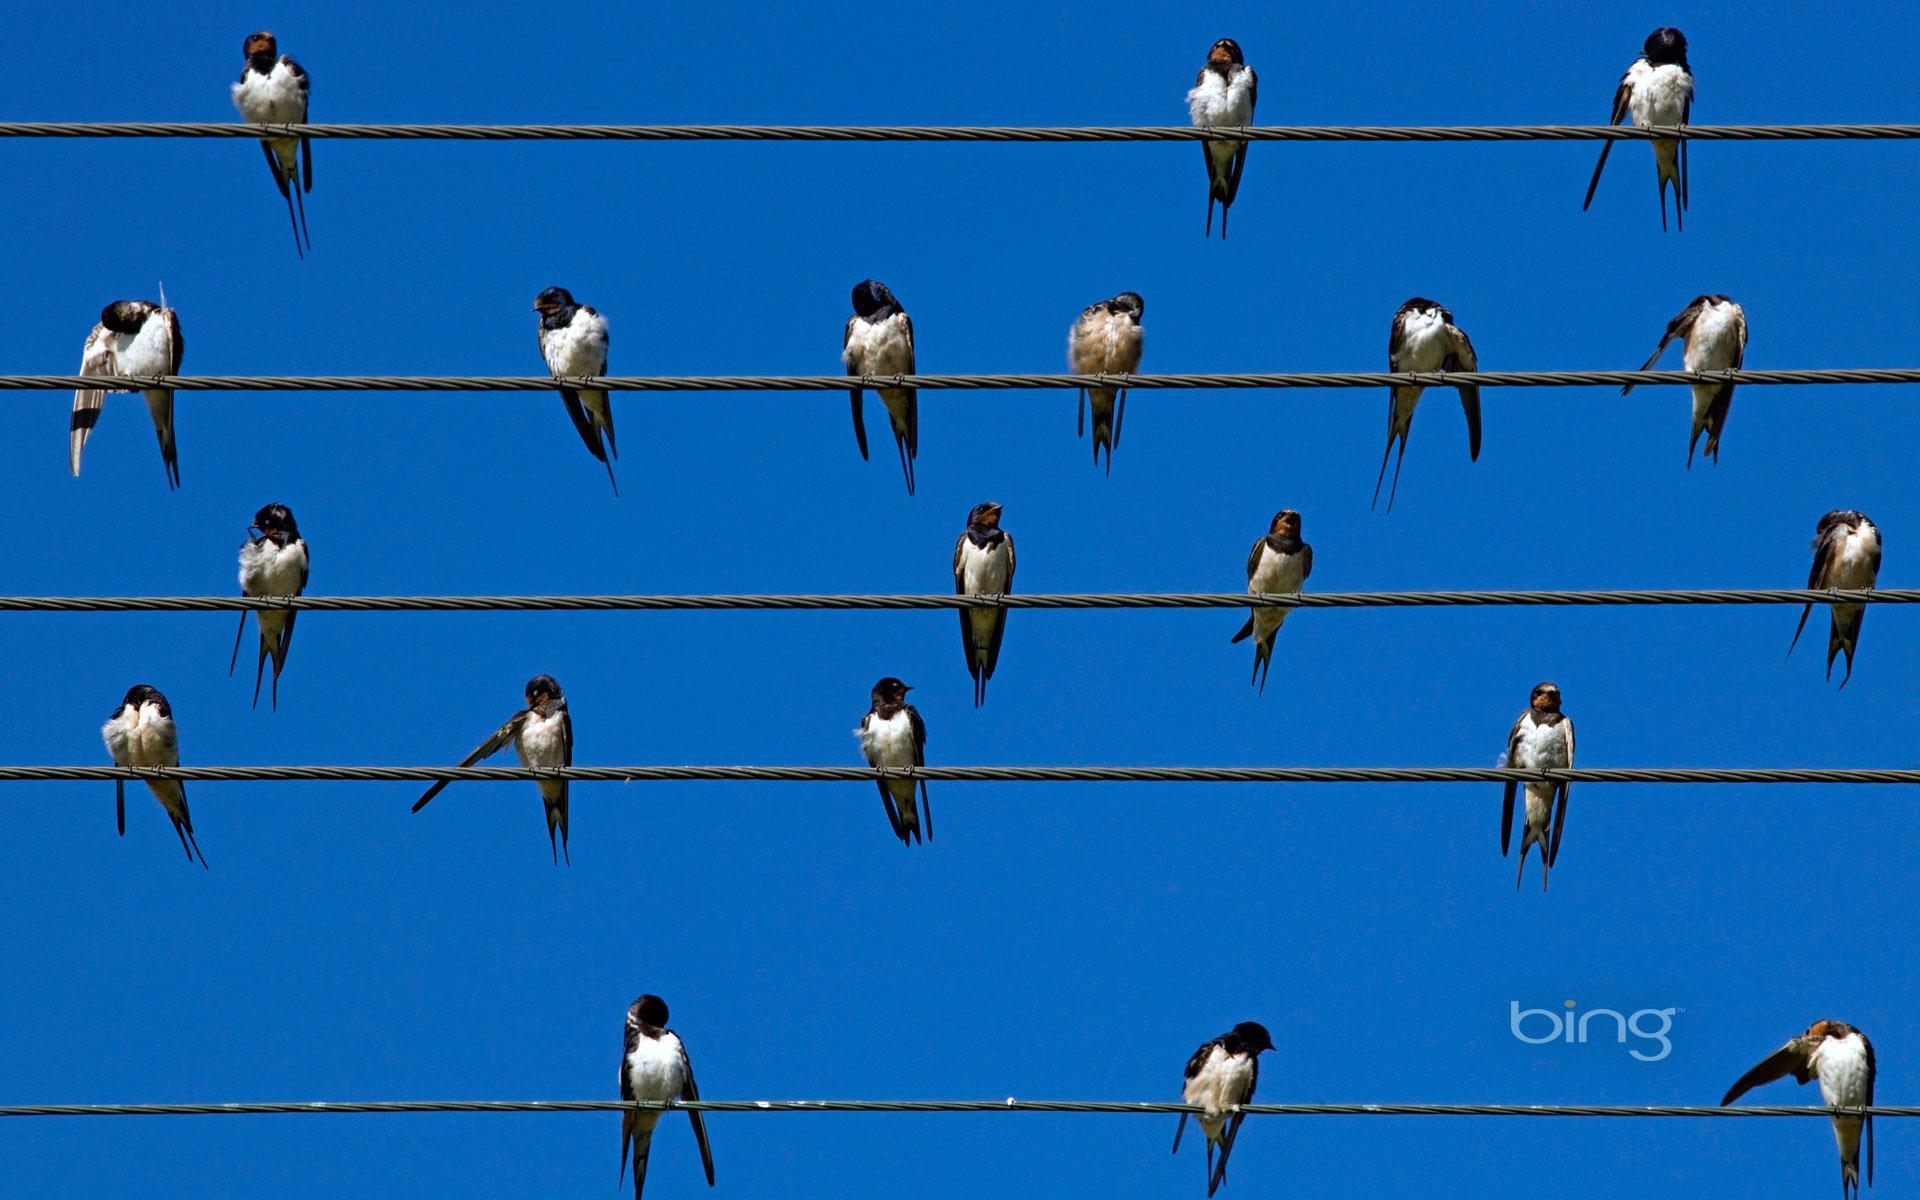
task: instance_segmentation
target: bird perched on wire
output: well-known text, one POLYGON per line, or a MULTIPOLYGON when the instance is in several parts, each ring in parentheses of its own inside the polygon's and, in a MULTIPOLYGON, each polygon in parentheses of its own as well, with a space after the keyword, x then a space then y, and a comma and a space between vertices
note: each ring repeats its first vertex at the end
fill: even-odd
MULTIPOLYGON (((1801 1085, 1818 1079, 1823 1102, 1830 1107, 1872 1107, 1876 1072, 1873 1046, 1861 1030, 1844 1022, 1822 1019, 1748 1071, 1726 1093, 1720 1104, 1727 1107, 1752 1088, 1790 1075, 1801 1085)), ((1870 1187, 1873 1180, 1872 1117, 1836 1115, 1830 1118, 1841 1161, 1843 1197, 1859 1195, 1861 1143, 1866 1142, 1866 1180, 1870 1187)))
MULTIPOLYGON (((528 681, 524 690, 526 708, 512 715, 499 729, 457 765, 467 767, 494 754, 511 741, 522 766, 540 768, 571 767, 573 754, 573 732, 567 703, 560 685, 551 675, 540 674, 528 681)), ((547 825, 556 864, 564 855, 570 863, 567 847, 569 811, 569 779, 537 779, 537 783, 545 809, 547 825)), ((417 813, 451 782, 444 780, 435 783, 411 808, 417 813)))
MULTIPOLYGON (((1508 769, 1539 771, 1571 768, 1574 763, 1575 735, 1573 721, 1562 712, 1562 696, 1557 684, 1542 681, 1531 691, 1529 708, 1513 724, 1501 765, 1508 769)), ((1540 845, 1542 891, 1547 889, 1549 872, 1557 859, 1567 809, 1568 783, 1526 783, 1522 846, 1516 878, 1516 891, 1522 881, 1528 849, 1540 845)), ((1510 781, 1504 785, 1502 828, 1502 857, 1509 851, 1518 784, 1510 781)))
MULTIPOLYGON (((1229 37, 1215 41, 1192 89, 1186 94, 1192 124, 1197 128, 1244 127, 1252 125, 1257 101, 1257 76, 1246 64, 1239 44, 1229 37)), ((1236 197, 1246 161, 1249 143, 1239 139, 1207 139, 1202 142, 1209 189, 1205 236, 1210 236, 1214 202, 1220 203, 1223 240, 1227 235, 1228 212, 1236 197)))
MULTIPOLYGON (((249 529, 251 535, 239 551, 239 581, 245 597, 286 597, 303 595, 310 571, 309 551, 289 507, 275 503, 259 508, 249 529)), ((277 712, 277 682, 284 668, 293 635, 297 610, 254 610, 259 637, 259 653, 253 702, 256 709, 266 658, 273 658, 272 705, 277 712)), ((245 630, 247 613, 243 610, 230 665, 230 677, 237 666, 237 657, 245 630)))
MULTIPOLYGON (((1455 324, 1451 311, 1431 300, 1413 296, 1398 308, 1391 324, 1389 344, 1389 370, 1393 372, 1478 371, 1477 355, 1468 335, 1455 324)), ((1421 386, 1395 386, 1390 389, 1389 432, 1372 502, 1375 507, 1388 460, 1398 442, 1399 449, 1389 501, 1390 513, 1397 493, 1397 481, 1415 411, 1425 389, 1421 386)), ((1481 447, 1480 391, 1477 384, 1457 384, 1457 388, 1466 419, 1471 461, 1476 461, 1481 447)))
MULTIPOLYGON (((1227 1164, 1245 1113, 1227 1111, 1251 1102, 1257 1085, 1259 1052, 1275 1050, 1266 1028, 1257 1022, 1242 1022, 1225 1034, 1204 1043, 1192 1055, 1184 1071, 1183 1101, 1204 1111, 1197 1117, 1206 1138, 1208 1197, 1212 1197, 1225 1181, 1227 1164), (1214 1151, 1219 1146, 1217 1167, 1214 1151)), ((1181 1113, 1172 1150, 1177 1153, 1188 1115, 1181 1113)))
MULTIPOLYGON (((1869 589, 1875 587, 1882 556, 1882 539, 1877 527, 1865 514, 1852 510, 1833 510, 1821 518, 1812 544, 1814 559, 1807 586, 1811 589, 1869 589)), ((1841 688, 1849 682, 1865 609, 1863 605, 1840 603, 1831 605, 1827 674, 1829 681, 1835 657, 1844 651, 1846 662, 1841 688)), ((1809 617, 1812 604, 1805 605, 1787 655, 1791 655, 1809 617)))
MULTIPOLYGON (((275 34, 262 30, 248 35, 243 42, 244 65, 239 79, 230 89, 233 102, 246 121, 258 124, 304 124, 308 121, 310 82, 305 70, 290 57, 279 54, 275 34)), ((261 145, 275 182, 287 205, 298 255, 304 259, 304 250, 313 248, 304 211, 304 195, 312 189, 312 161, 309 137, 262 139, 261 145)))
MULTIPOLYGON (((1669 322, 1657 348, 1640 369, 1651 369, 1675 336, 1683 340, 1683 366, 1687 371, 1700 372, 1741 368, 1748 334, 1744 309, 1724 294, 1698 295, 1669 322)), ((1704 455, 1717 463, 1719 447, 1736 385, 1729 383, 1692 383, 1692 419, 1687 464, 1690 469, 1701 434, 1706 433, 1704 455)), ((1630 383, 1622 388, 1623 397, 1636 385, 1630 383)))
MULTIPOLYGON (((669 1008, 660 997, 649 994, 638 997, 627 1011, 619 1090, 623 1101, 696 1101, 700 1099, 685 1046, 674 1032, 666 1028, 669 1008)), ((663 1111, 631 1109, 622 1111, 621 1175, 623 1179, 630 1147, 633 1157, 635 1200, 642 1200, 649 1159, 651 1139, 663 1111)), ((709 1186, 714 1186, 715 1174, 710 1146, 702 1112, 690 1109, 688 1113, 709 1186)))
MULTIPOLYGON (((882 677, 870 691, 870 710, 864 715, 856 733, 869 766, 877 768, 924 767, 925 725, 916 708, 905 700, 912 687, 893 677, 882 677)), ((883 778, 876 781, 892 830, 905 846, 932 838, 930 809, 924 779, 902 778, 883 778), (916 781, 919 801, 916 807, 916 781)))
MULTIPOLYGON (((161 691, 149 685, 140 684, 133 686, 102 728, 103 739, 116 767, 177 767, 179 763, 177 730, 170 705, 161 691)), ((183 781, 167 778, 148 778, 145 783, 170 818, 190 863, 197 857, 204 869, 208 865, 195 839, 183 781)), ((119 835, 125 836, 124 780, 116 780, 116 812, 119 835)))
MULTIPOLYGON (((1688 124, 1695 82, 1687 62, 1687 38, 1678 28, 1658 28, 1646 38, 1642 53, 1624 73, 1615 95, 1609 124, 1617 124, 1630 114, 1636 127, 1676 127, 1688 124)), ((1666 196, 1669 183, 1674 188, 1676 224, 1682 230, 1689 199, 1686 139, 1653 139, 1663 232, 1666 228, 1666 196)), ((1605 140, 1582 208, 1589 208, 1614 141, 1605 140)))
MULTIPOLYGON (((1268 533, 1254 542, 1247 561, 1247 591, 1249 595, 1300 593, 1314 563, 1312 547, 1301 539, 1301 514, 1295 510, 1283 509, 1272 518, 1268 533)), ((1252 636, 1256 641, 1253 680, 1263 694, 1276 636, 1290 610, 1283 607, 1263 606, 1253 608, 1246 622, 1230 640, 1236 644, 1252 636)))
MULTIPOLYGON (((1142 357, 1144 300, 1136 293, 1124 292, 1086 307, 1070 329, 1068 348, 1069 370, 1077 375, 1128 375, 1137 371, 1142 357)), ((1093 419, 1093 459, 1098 466, 1103 445, 1107 453, 1107 472, 1110 476, 1113 451, 1120 437, 1126 397, 1126 388, 1093 388, 1079 390, 1078 435, 1084 435, 1087 406, 1090 399, 1093 419)))
MULTIPOLYGON (((604 377, 607 372, 609 338, 606 319, 590 306, 577 304, 568 289, 548 286, 538 294, 532 308, 537 314, 537 342, 547 367, 554 377, 604 377)), ((605 466, 616 497, 618 489, 610 459, 618 456, 609 394, 603 390, 578 390, 564 386, 558 389, 566 410, 588 451, 605 466)))
MULTIPOLYGON (((1013 539, 1000 525, 1002 505, 988 501, 976 505, 970 510, 967 525, 955 544, 952 566, 956 595, 998 596, 1010 593, 1016 565, 1013 539)), ((987 685, 996 667, 1006 626, 1007 611, 1004 607, 958 609, 966 664, 974 682, 974 700, 977 707, 983 704, 987 685)))
MULTIPOLYGON (((847 321, 843 336, 842 360, 850 376, 914 375, 915 353, 912 321, 886 284, 870 278, 856 285, 852 293, 853 314, 847 321)), ((877 388, 888 417, 898 450, 908 493, 914 494, 918 435, 917 388, 877 388)), ((869 458, 862 389, 856 384, 850 391, 853 426, 863 461, 869 458)))
MULTIPOLYGON (((177 313, 165 304, 164 291, 160 303, 126 300, 109 303, 84 343, 80 374, 92 376, 120 376, 133 378, 178 375, 185 346, 177 313)), ((174 391, 169 388, 141 388, 156 432, 169 489, 178 488, 180 479, 174 420, 174 391)), ((84 447, 99 419, 106 394, 104 390, 82 389, 75 391, 70 419, 69 456, 72 475, 79 477, 84 447)))

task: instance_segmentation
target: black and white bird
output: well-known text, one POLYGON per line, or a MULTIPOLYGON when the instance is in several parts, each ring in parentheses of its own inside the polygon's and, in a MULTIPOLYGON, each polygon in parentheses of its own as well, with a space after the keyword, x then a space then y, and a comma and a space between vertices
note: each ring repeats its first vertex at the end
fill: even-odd
MULTIPOLYGON (((1127 375, 1137 371, 1142 357, 1144 300, 1136 293, 1124 292, 1086 307, 1070 329, 1068 345, 1068 369, 1075 374, 1127 375)), ((1107 472, 1110 476, 1113 451, 1121 435, 1127 389, 1097 388, 1081 389, 1077 433, 1084 436, 1087 404, 1091 401, 1093 421, 1093 459, 1098 466, 1103 445, 1107 453, 1107 472)))
MULTIPOLYGON (((124 300, 108 304, 84 343, 80 374, 94 376, 152 377, 178 375, 184 349, 178 314, 165 305, 164 295, 160 303, 124 300)), ((179 487, 179 470, 174 421, 174 392, 167 388, 142 389, 157 436, 170 489, 179 487)), ((70 421, 70 469, 75 478, 80 475, 83 449, 101 414, 106 393, 95 388, 75 391, 70 421)))
MULTIPOLYGON (((967 526, 955 544, 952 566, 956 595, 997 596, 1011 593, 1016 564, 1013 539, 1000 525, 1002 506, 994 502, 983 502, 970 509, 967 526)), ((987 687, 996 667, 1006 626, 1007 610, 1003 607, 958 609, 966 665, 974 682, 975 707, 983 705, 987 687)))
MULTIPOLYGON (((1575 734, 1573 721, 1562 712, 1562 697, 1558 685, 1544 681, 1532 689, 1529 706, 1512 727, 1501 764, 1504 768, 1537 771, 1571 768, 1574 764, 1575 734)), ((1566 816, 1569 784, 1526 782, 1522 842, 1515 888, 1520 887, 1529 848, 1540 845, 1542 891, 1547 889, 1550 868, 1556 863, 1566 816)), ((1521 785, 1511 781, 1504 785, 1502 828, 1502 857, 1509 852, 1515 812, 1516 791, 1521 785)))
MULTIPOLYGON (((532 308, 537 314, 537 343, 550 373, 556 377, 605 377, 607 370, 609 340, 606 319, 590 306, 577 304, 568 289, 550 286, 538 294, 532 308)), ((616 497, 619 493, 610 459, 618 456, 609 394, 603 390, 578 390, 563 386, 558 390, 567 412, 588 451, 605 466, 616 497)))
MULTIPOLYGON (((310 82, 306 72, 293 58, 279 54, 275 34, 265 31, 248 34, 243 43, 244 66, 239 79, 230 89, 233 103, 247 121, 258 124, 304 124, 308 121, 310 82)), ((304 212, 304 194, 312 190, 312 165, 310 139, 304 137, 262 139, 261 145, 275 182, 287 205, 298 254, 303 258, 305 249, 313 248, 304 212)))
MULTIPOLYGON (((551 675, 540 674, 528 681, 525 688, 526 708, 512 715, 499 729, 457 765, 465 768, 494 754, 511 742, 523 767, 571 767, 573 756, 573 732, 566 700, 560 685, 551 675)), ((569 779, 539 779, 537 783, 545 808, 547 826, 556 864, 564 854, 571 864, 567 850, 569 807, 569 779)), ((416 813, 444 789, 450 780, 437 781, 411 808, 416 813)))
MULTIPOLYGON (((1642 53, 1624 73, 1615 95, 1609 124, 1617 124, 1630 115, 1635 127, 1675 127, 1688 124, 1695 82, 1687 63, 1687 41, 1680 29, 1668 27, 1657 29, 1646 38, 1642 53)), ((1662 223, 1666 230, 1666 192, 1670 183, 1674 191, 1676 224, 1684 230, 1684 215, 1689 199, 1686 139, 1653 139, 1662 223)), ((1583 212, 1590 206, 1613 143, 1610 139, 1604 142, 1583 206, 1583 212)))
MULTIPOLYGON (((289 507, 275 503, 259 508, 249 529, 250 536, 239 551, 239 584, 247 597, 282 597, 302 595, 309 579, 310 553, 289 507)), ((277 683, 285 665, 292 640, 297 610, 255 610, 259 647, 253 703, 256 708, 266 660, 273 658, 272 705, 277 712, 277 683)), ((245 630, 247 613, 243 610, 230 665, 230 677, 237 666, 237 657, 245 630)))
MULTIPOLYGON (((686 1050, 678 1035, 665 1027, 669 1018, 667 1004, 658 996, 648 994, 637 997, 627 1012, 620 1075, 620 1092, 622 1101, 698 1101, 700 1097, 686 1050)), ((625 1176, 628 1152, 633 1151, 634 1200, 642 1200, 653 1134, 663 1112, 659 1110, 625 1110, 622 1114, 621 1178, 625 1176)), ((710 1146, 702 1112, 690 1109, 688 1113, 709 1186, 714 1186, 715 1174, 710 1146)))
MULTIPOLYGON (((1455 324, 1451 311, 1431 300, 1414 296, 1401 305, 1393 317, 1389 342, 1389 370, 1393 372, 1478 371, 1477 355, 1467 334, 1455 324)), ((1390 513, 1397 493, 1397 483, 1413 418, 1424 390, 1423 386, 1390 388, 1389 432, 1372 503, 1375 508, 1388 459, 1398 442, 1399 455, 1395 462, 1395 476, 1388 500, 1390 513)), ((1476 462, 1481 446, 1480 387, 1475 384, 1456 384, 1465 415, 1471 460, 1476 462)))
MULTIPOLYGON (((1227 1164, 1245 1113, 1227 1111, 1251 1102, 1257 1085, 1259 1052, 1275 1050, 1265 1026, 1255 1022, 1240 1022, 1229 1032, 1202 1044, 1191 1057, 1184 1071, 1183 1101, 1204 1110, 1197 1118, 1206 1138, 1208 1197, 1212 1197, 1225 1180, 1227 1164), (1219 1147, 1218 1164, 1214 1160, 1215 1144, 1219 1147)), ((1181 1113, 1172 1150, 1177 1153, 1188 1115, 1181 1113)))
MULTIPOLYGON (((1670 321, 1655 351, 1639 369, 1650 370, 1675 337, 1683 339, 1683 369, 1696 372, 1741 368, 1747 339, 1747 323, 1743 308, 1723 294, 1698 295, 1670 321)), ((1702 431, 1707 434, 1704 455, 1717 463, 1719 447, 1736 385, 1732 383, 1697 383, 1692 385, 1692 420, 1687 463, 1690 468, 1702 431)), ((1632 391, 1633 383, 1622 388, 1622 396, 1632 391)))
MULTIPOLYGON (((1807 586, 1811 589, 1867 589, 1875 587, 1882 556, 1882 540, 1876 525, 1860 511, 1835 509, 1821 518, 1812 544, 1814 559, 1807 586)), ((1841 688, 1849 682, 1865 609, 1861 604, 1832 604, 1826 674, 1829 681, 1835 657, 1844 651, 1846 662, 1841 688)), ((1811 612, 1811 603, 1805 605, 1788 653, 1790 657, 1811 612)))
MULTIPOLYGON (((1791 1075, 1799 1085, 1818 1080, 1823 1101, 1828 1107, 1866 1107, 1873 1106, 1876 1068, 1873 1046, 1861 1030, 1844 1022, 1821 1019, 1751 1069, 1730 1088, 1720 1103, 1728 1106, 1750 1089, 1791 1075)), ((1833 1116, 1831 1122, 1841 1162, 1843 1197, 1859 1195, 1861 1144, 1865 1140, 1867 1184, 1873 1181, 1872 1116, 1833 1116)))
MULTIPOLYGON (((850 376, 914 375, 916 362, 912 321, 886 284, 869 278, 856 285, 852 292, 853 313, 844 327, 842 360, 850 376)), ((918 443, 917 388, 877 388, 889 417, 909 495, 915 492, 915 465, 918 443)), ((849 390, 854 431, 863 460, 869 459, 862 389, 856 385, 849 390)))
MULTIPOLYGON (((102 728, 103 739, 116 767, 177 767, 179 763, 177 730, 169 702, 159 690, 145 683, 133 686, 102 728)), ((146 779, 146 784, 170 818, 190 863, 197 857, 204 869, 207 865, 195 839, 183 781, 165 778, 146 779)), ((124 780, 116 780, 116 811, 118 831, 124 837, 125 828, 124 780)))
MULTIPOLYGON (((916 708, 905 700, 910 687, 895 677, 885 677, 876 682, 870 693, 871 706, 856 731, 868 765, 877 768, 924 767, 925 725, 916 708)), ((893 831, 905 846, 932 838, 930 805, 927 799, 925 781, 908 778, 890 778, 875 780, 893 831)))
MULTIPOLYGON (((1229 37, 1215 41, 1194 85, 1186 95, 1192 125, 1199 128, 1252 126, 1257 100, 1257 76, 1246 64, 1239 44, 1229 37)), ((1207 139, 1202 142, 1209 189, 1205 237, 1210 235, 1214 202, 1221 204, 1222 238, 1227 236, 1228 211, 1237 196, 1250 143, 1236 139, 1207 139)))
MULTIPOLYGON (((1285 508, 1273 516, 1268 533, 1254 542, 1247 561, 1247 591, 1249 595, 1300 593, 1313 568, 1313 548, 1301 539, 1301 514, 1295 510, 1285 508)), ((1252 681, 1263 692, 1277 634, 1291 610, 1285 607, 1254 607, 1246 622, 1230 640, 1236 644, 1254 636, 1255 655, 1252 681)))

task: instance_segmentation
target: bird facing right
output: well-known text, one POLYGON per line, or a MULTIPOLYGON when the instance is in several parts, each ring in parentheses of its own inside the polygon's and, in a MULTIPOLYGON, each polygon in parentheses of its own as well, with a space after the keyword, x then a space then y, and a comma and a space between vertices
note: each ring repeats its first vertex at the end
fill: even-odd
MULTIPOLYGON (((1239 44, 1229 37, 1215 41, 1194 85, 1186 94, 1191 121, 1198 128, 1252 126, 1257 99, 1257 76, 1246 64, 1239 44)), ((1201 141, 1209 182, 1206 235, 1210 237, 1213 208, 1216 201, 1221 205, 1222 238, 1226 239, 1228 213, 1237 195, 1250 143, 1237 139, 1208 139, 1201 141)))
MULTIPOLYGON (((1068 348, 1069 371, 1084 375, 1126 375, 1138 371, 1143 349, 1143 331, 1140 323, 1145 303, 1137 293, 1123 292, 1110 299, 1087 306, 1070 329, 1068 348)), ((1091 401, 1093 420, 1093 457, 1097 467, 1103 445, 1107 453, 1107 474, 1111 473, 1112 453, 1121 435, 1127 389, 1095 388, 1080 390, 1078 435, 1084 435, 1087 403, 1091 401)))
MULTIPOLYGON (((1203 1109, 1197 1119, 1206 1138, 1208 1197, 1212 1197, 1225 1180, 1228 1161, 1245 1113, 1227 1111, 1251 1102, 1257 1086, 1259 1052, 1275 1050, 1266 1027, 1256 1022, 1241 1022, 1228 1032, 1204 1043, 1193 1053, 1184 1071, 1183 1102, 1203 1109), (1219 1147, 1218 1164, 1213 1160, 1216 1143, 1219 1147)), ((1188 1114, 1181 1113, 1172 1150, 1177 1154, 1188 1114)))
MULTIPOLYGON (((1822 1099, 1828 1107, 1870 1107, 1874 1104, 1875 1060, 1873 1047, 1860 1029, 1840 1021, 1820 1020, 1748 1071, 1730 1087, 1720 1103, 1726 1107, 1754 1087, 1791 1075, 1801 1085, 1818 1078, 1822 1099)), ((1863 1137, 1866 1144, 1866 1179, 1870 1187, 1873 1180, 1872 1116, 1833 1116, 1831 1122, 1841 1161, 1843 1197, 1858 1195, 1860 1180, 1860 1153, 1863 1137)))
MULTIPOLYGON (((177 313, 164 305, 164 296, 161 303, 122 300, 107 305, 84 343, 81 375, 137 377, 178 375, 185 347, 177 313)), ((174 422, 174 392, 166 387, 142 390, 156 433, 170 490, 178 487, 180 480, 174 422)), ((83 449, 100 417, 106 392, 95 388, 75 391, 70 419, 70 468, 73 476, 80 476, 83 449)))
MULTIPOLYGON (((1572 768, 1574 761, 1574 724, 1562 711, 1561 689, 1553 682, 1543 682, 1532 688, 1529 707, 1512 726, 1502 764, 1504 768, 1537 771, 1572 768)), ((1566 814, 1569 784, 1526 782, 1523 842, 1516 878, 1516 890, 1520 885, 1529 848, 1540 845, 1542 891, 1547 889, 1549 871, 1556 861, 1566 814)), ((1509 851, 1518 784, 1510 781, 1504 785, 1502 828, 1502 857, 1509 851)))
MULTIPOLYGON (((524 689, 526 707, 508 718, 499 729, 457 765, 466 768, 490 756, 511 742, 523 767, 572 767, 573 731, 564 692, 552 675, 540 674, 529 680, 524 689)), ((569 780, 541 778, 536 782, 542 797, 555 863, 564 856, 570 864, 567 842, 569 822, 569 780)), ((448 779, 434 783, 411 808, 417 813, 448 785, 448 779)))
MULTIPOLYGON (((626 1017, 619 1090, 623 1101, 696 1101, 700 1100, 687 1052, 679 1036, 665 1027, 669 1018, 667 1005, 659 996, 644 994, 631 1003, 626 1017)), ((620 1174, 624 1177, 629 1149, 633 1154, 634 1200, 642 1200, 653 1134, 663 1111, 630 1109, 622 1111, 620 1174)), ((702 1112, 690 1109, 688 1113, 709 1187, 715 1186, 715 1174, 710 1146, 702 1112)))
MULTIPOLYGON (((1882 556, 1882 539, 1877 527, 1865 514, 1852 510, 1833 510, 1821 518, 1813 542, 1814 559, 1807 586, 1811 589, 1869 589, 1875 587, 1882 556)), ((1846 662, 1841 688, 1849 681, 1865 610, 1863 604, 1831 604, 1829 647, 1827 654, 1827 677, 1829 681, 1835 657, 1844 651, 1846 662)), ((1813 607, 1807 603, 1803 611, 1788 653, 1790 658, 1813 607)))
MULTIPOLYGON (((1705 294, 1696 297, 1669 322, 1659 344, 1640 369, 1650 370, 1675 336, 1683 340, 1683 367, 1691 373, 1741 368, 1749 331, 1743 308, 1723 294, 1705 294)), ((1706 433, 1704 456, 1717 463, 1720 443, 1736 385, 1732 383, 1692 383, 1692 420, 1687 464, 1690 469, 1701 434, 1706 433)), ((1621 395, 1628 395, 1635 384, 1624 385, 1621 395)))

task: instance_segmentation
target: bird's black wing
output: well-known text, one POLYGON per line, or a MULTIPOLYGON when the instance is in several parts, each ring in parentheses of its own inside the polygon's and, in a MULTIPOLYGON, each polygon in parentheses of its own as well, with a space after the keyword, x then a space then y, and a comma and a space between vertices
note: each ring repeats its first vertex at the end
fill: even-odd
MULTIPOLYGON (((689 1110, 690 1121, 698 1146, 707 1181, 710 1187, 715 1186, 715 1174, 709 1141, 702 1112, 698 1110, 689 1110)), ((683 1042, 681 1046, 681 1058, 685 1079, 680 1095, 680 1100, 697 1102, 700 1098, 690 1062, 683 1042)))
MULTIPOLYGON (((530 710, 522 710, 511 717, 492 735, 459 763, 458 767, 467 767, 495 753, 515 738, 530 715, 530 710)), ((418 812, 452 781, 442 780, 435 783, 412 807, 412 811, 418 812)))

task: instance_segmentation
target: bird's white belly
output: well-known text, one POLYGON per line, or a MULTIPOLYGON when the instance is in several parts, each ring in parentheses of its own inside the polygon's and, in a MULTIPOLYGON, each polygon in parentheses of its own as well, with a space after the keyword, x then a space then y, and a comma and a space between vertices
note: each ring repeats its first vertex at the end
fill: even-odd
POLYGON ((542 332, 542 350, 550 372, 558 376, 604 375, 607 360, 608 340, 606 324, 602 318, 579 310, 566 328, 542 332))
POLYGON ((894 313, 881 322, 869 322, 862 318, 855 319, 852 333, 843 351, 843 360, 847 366, 860 373, 874 375, 904 374, 909 372, 912 355, 905 314, 894 313))
POLYGON ((118 374, 130 376, 168 375, 172 367, 171 329, 167 321, 155 316, 147 319, 134 335, 115 334, 115 357, 118 374))
POLYGON ((530 715, 523 724, 516 742, 516 751, 523 766, 556 767, 565 765, 565 742, 563 730, 564 714, 556 711, 552 717, 543 717, 537 714, 530 715))
MULTIPOLYGON (((1263 546, 1261 556, 1249 581, 1247 590, 1249 594, 1268 593, 1298 593, 1303 587, 1304 554, 1283 554, 1275 551, 1269 546, 1263 546)), ((1262 640, 1281 626, 1292 610, 1285 608, 1264 607, 1253 610, 1256 630, 1262 640)))
POLYGON ((250 542, 240 550, 239 581, 244 594, 250 596, 285 596, 299 594, 306 571, 307 557, 304 542, 296 541, 283 548, 269 539, 256 543, 250 542))
POLYGON ((1190 117, 1195 127, 1251 125, 1253 117, 1253 76, 1250 70, 1242 69, 1234 72, 1231 81, 1209 70, 1188 94, 1190 117))
POLYGON ((1630 107, 1634 123, 1639 126, 1677 126, 1685 123, 1693 88, 1690 76, 1679 66, 1672 64, 1652 66, 1641 62, 1636 68, 1646 68, 1634 85, 1630 107))
POLYGON ((1879 538, 1876 532, 1865 526, 1844 536, 1837 548, 1831 572, 1832 586, 1839 588, 1866 588, 1874 586, 1876 575, 1875 563, 1879 555, 1879 538))
POLYGON ((146 715, 143 710, 143 715, 127 726, 122 751, 127 765, 145 767, 177 765, 177 751, 172 734, 173 724, 170 719, 146 715))
MULTIPOLYGON (((627 1058, 624 1065, 629 1088, 636 1100, 664 1101, 677 1098, 683 1090, 686 1077, 679 1040, 669 1032, 656 1039, 639 1036, 635 1049, 627 1058)), ((633 1123, 637 1133, 646 1134, 656 1125, 662 1113, 642 1111, 633 1114, 633 1123)))
POLYGON ((914 766, 916 751, 911 721, 904 709, 888 720, 872 716, 861 734, 862 748, 872 765, 890 767, 914 766))
POLYGON ((1184 1085, 1183 1098, 1186 1103, 1199 1106, 1207 1111, 1198 1118, 1208 1137, 1217 1140, 1221 1134, 1225 1110, 1246 1101, 1250 1095, 1254 1080, 1253 1059, 1249 1056, 1232 1056, 1216 1045, 1203 1067, 1184 1085))
POLYGON ((305 102, 299 81, 286 64, 277 62, 265 76, 249 70, 241 81, 232 85, 231 92, 235 105, 248 120, 257 123, 297 123, 304 118, 305 102))

